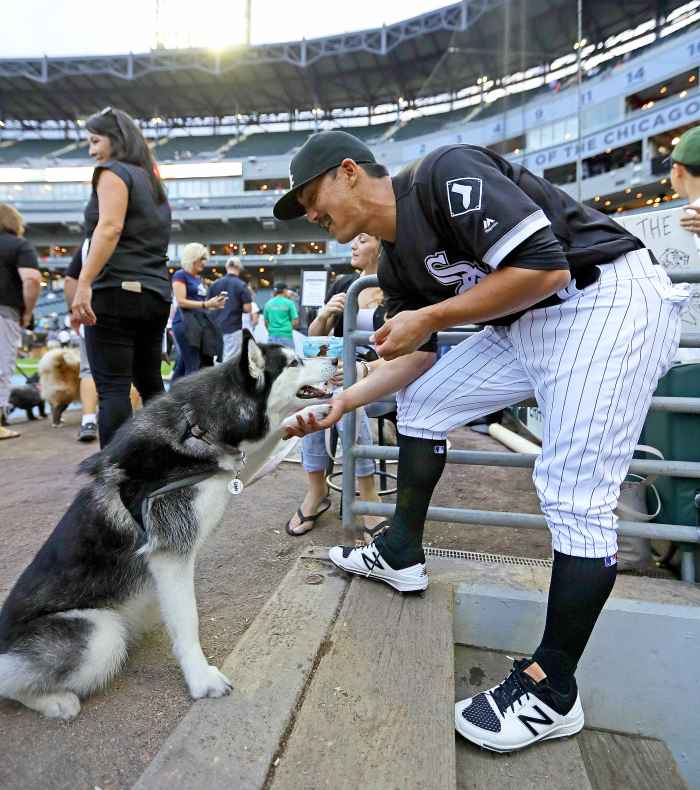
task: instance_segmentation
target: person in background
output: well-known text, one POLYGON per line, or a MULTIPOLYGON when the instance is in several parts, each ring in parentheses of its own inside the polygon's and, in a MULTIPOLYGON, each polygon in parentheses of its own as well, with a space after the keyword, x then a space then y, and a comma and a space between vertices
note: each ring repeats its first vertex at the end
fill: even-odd
POLYGON ((96 163, 92 180, 92 193, 85 212, 86 239, 79 272, 68 272, 78 280, 72 302, 72 315, 76 322, 84 325, 86 349, 99 400, 98 420, 100 445, 105 448, 118 428, 133 414, 130 396, 132 382, 138 390, 144 403, 164 391, 161 375, 161 341, 171 302, 171 290, 167 264, 167 251, 171 228, 171 213, 166 194, 149 147, 134 120, 121 110, 108 107, 87 120, 89 153, 96 163))
MULTIPOLYGON (((98 439, 97 416, 98 396, 93 376, 90 369, 84 337, 84 327, 80 324, 77 328, 79 340, 80 364, 80 398, 82 410, 81 426, 78 435, 78 441, 87 443, 98 439)), ((80 247, 73 257, 64 281, 64 299, 70 312, 72 303, 78 283, 77 277, 72 276, 68 272, 79 275, 79 271, 82 265, 82 250, 80 247)))
POLYGON ((249 277, 244 278, 244 283, 251 295, 251 310, 246 312, 242 316, 242 329, 247 329, 253 334, 259 322, 261 311, 256 299, 256 292, 249 277))
POLYGON ((269 342, 284 345, 294 349, 293 331, 298 325, 299 321, 298 312, 294 302, 286 296, 287 287, 286 283, 279 282, 274 284, 274 296, 265 305, 263 312, 264 321, 269 334, 269 342))
POLYGON ((173 335, 177 344, 178 354, 177 362, 172 378, 173 382, 204 367, 212 366, 214 357, 222 354, 221 332, 207 311, 220 310, 226 305, 227 296, 224 292, 207 299, 207 289, 200 275, 204 269, 209 256, 207 247, 200 243, 193 242, 185 246, 181 258, 181 269, 172 276, 173 293, 178 306, 172 323, 173 335))
MULTIPOLYGON (((326 475, 329 462, 324 432, 316 432, 304 436, 302 440, 302 464, 307 476, 308 488, 301 505, 286 525, 286 532, 294 537, 302 535, 314 528, 317 518, 330 508, 326 475)), ((326 336, 332 333, 336 337, 343 337, 343 314, 347 290, 358 277, 357 273, 336 278, 328 291, 325 303, 309 327, 308 336, 326 336)), ((362 331, 373 331, 381 326, 384 320, 383 297, 380 287, 363 289, 358 295, 358 307, 357 328, 362 331)), ((351 265, 363 275, 377 274, 380 245, 380 238, 361 232, 351 243, 351 265)), ((357 483, 361 500, 379 502, 374 478, 375 462, 371 459, 358 458, 356 464, 357 483)), ((369 419, 363 407, 358 412, 358 444, 369 445, 373 443, 369 419)), ((375 538, 388 522, 380 517, 364 516, 364 531, 367 542, 375 538)), ((358 379, 362 379, 370 370, 369 365, 358 362, 358 379)), ((338 423, 338 431, 345 446, 342 424, 338 423)), ((322 346, 319 350, 319 355, 327 354, 328 346, 322 346)))
MULTIPOLYGON (((41 278, 36 251, 24 238, 24 224, 20 213, 11 206, 0 203, 0 411, 4 413, 8 406, 12 379, 22 328, 29 326, 40 289, 41 278)), ((0 440, 20 437, 20 433, 0 425, 0 440)))
POLYGON ((681 226, 686 230, 695 234, 695 241, 696 247, 700 253, 700 125, 688 130, 682 135, 670 155, 671 163, 671 183, 674 190, 679 196, 688 200, 688 204, 680 221, 681 226))
POLYGON ((226 295, 227 299, 222 309, 216 313, 215 319, 223 335, 223 362, 240 351, 242 335, 242 321, 243 315, 251 312, 253 298, 248 288, 241 278, 242 265, 240 259, 236 257, 230 257, 226 263, 226 275, 215 282, 209 287, 208 298, 212 298, 222 294, 226 295))

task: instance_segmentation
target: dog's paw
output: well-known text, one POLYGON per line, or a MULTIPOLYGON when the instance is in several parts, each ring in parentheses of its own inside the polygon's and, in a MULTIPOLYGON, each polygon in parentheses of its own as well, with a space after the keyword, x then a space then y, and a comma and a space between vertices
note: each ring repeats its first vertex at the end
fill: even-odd
POLYGON ((312 413, 316 420, 320 420, 328 415, 330 411, 330 405, 326 404, 318 404, 306 407, 286 418, 281 425, 282 428, 296 428, 298 424, 297 422, 297 418, 301 417, 304 422, 308 422, 309 417, 312 413))
POLYGON ((37 707, 46 718, 69 720, 75 718, 80 711, 81 705, 78 696, 71 692, 65 692, 61 693, 49 694, 39 699, 37 707))
POLYGON ((209 665, 201 674, 194 678, 188 680, 189 692, 194 699, 198 699, 207 697, 212 698, 218 698, 229 694, 233 686, 227 677, 215 666, 209 665))

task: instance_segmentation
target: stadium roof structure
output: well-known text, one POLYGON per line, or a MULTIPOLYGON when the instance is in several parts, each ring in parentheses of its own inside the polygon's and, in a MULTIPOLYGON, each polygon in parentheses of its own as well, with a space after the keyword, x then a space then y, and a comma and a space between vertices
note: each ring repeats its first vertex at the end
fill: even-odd
MULTIPOLYGON (((548 63, 571 52, 577 37, 577 1, 573 0, 466 0, 385 27, 302 41, 237 48, 218 52, 202 49, 154 50, 148 53, 101 56, 0 59, 0 119, 27 123, 54 121, 76 122, 110 103, 143 120, 157 116, 166 120, 242 116, 248 119, 269 115, 319 109, 325 114, 335 110, 395 104, 401 97, 408 106, 424 96, 453 95, 486 74, 493 81, 513 72, 548 63)), ((608 37, 665 14, 684 3, 680 0, 584 0, 583 33, 589 42, 602 42, 608 37)))

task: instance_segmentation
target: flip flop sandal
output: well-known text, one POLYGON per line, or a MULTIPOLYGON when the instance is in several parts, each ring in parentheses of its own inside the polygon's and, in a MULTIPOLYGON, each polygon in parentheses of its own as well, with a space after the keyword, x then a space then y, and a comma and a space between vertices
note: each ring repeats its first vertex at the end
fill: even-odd
POLYGON ((363 527, 363 536, 368 536, 371 542, 388 527, 391 526, 391 522, 386 518, 373 527, 363 527))
POLYGON ((323 507, 313 515, 304 515, 299 507, 295 514, 300 519, 299 523, 311 522, 311 526, 301 531, 294 531, 291 527, 291 518, 287 523, 285 528, 287 533, 288 534, 295 537, 301 536, 312 530, 315 526, 316 520, 331 507, 331 500, 327 497, 322 499, 320 503, 323 507))

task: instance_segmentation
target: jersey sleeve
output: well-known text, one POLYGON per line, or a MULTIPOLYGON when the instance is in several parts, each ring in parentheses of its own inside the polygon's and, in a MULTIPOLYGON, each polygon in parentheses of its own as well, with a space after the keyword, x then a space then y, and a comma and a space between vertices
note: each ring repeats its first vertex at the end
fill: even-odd
POLYGON ((291 320, 296 320, 299 316, 299 314, 295 304, 292 300, 289 300, 290 304, 289 305, 289 309, 291 320))
MULTIPOLYGON (((551 225, 544 212, 515 182, 511 180, 485 152, 470 148, 453 148, 444 153, 434 164, 431 179, 432 195, 440 225, 452 236, 457 247, 494 270, 515 250, 537 232, 551 225)), ((512 266, 518 262, 509 261, 512 266)))

